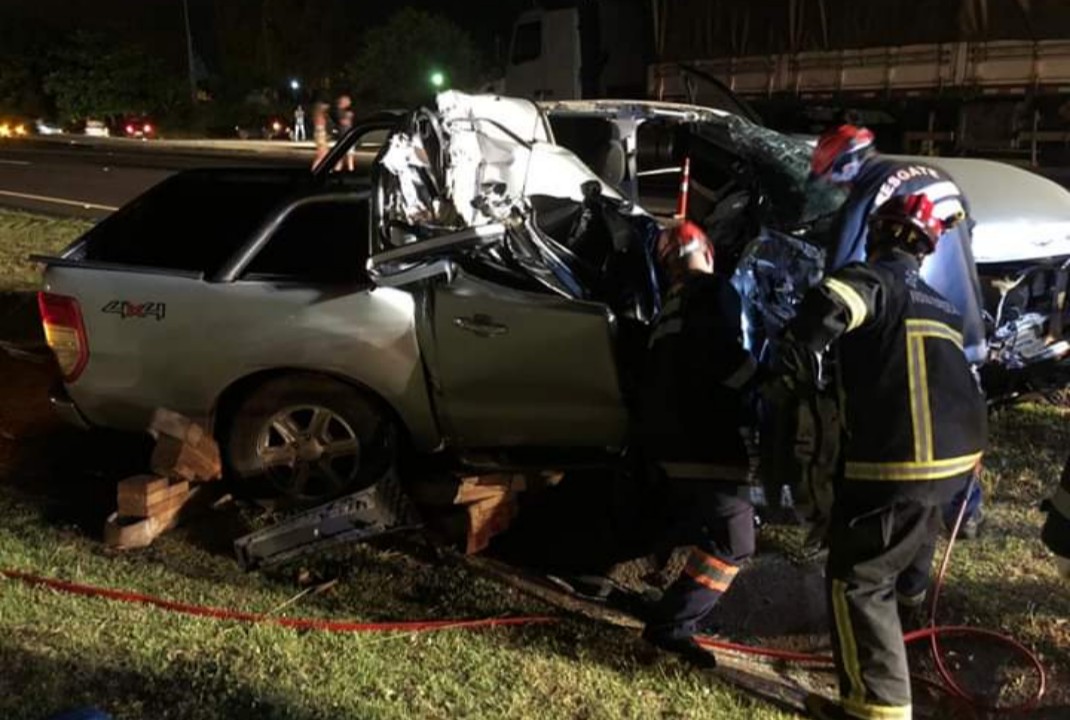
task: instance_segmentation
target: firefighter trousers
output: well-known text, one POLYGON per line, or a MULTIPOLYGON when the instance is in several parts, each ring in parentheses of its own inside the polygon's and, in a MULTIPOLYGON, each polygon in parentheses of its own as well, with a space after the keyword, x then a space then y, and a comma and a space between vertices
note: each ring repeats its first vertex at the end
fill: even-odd
POLYGON ((754 510, 746 494, 749 488, 741 484, 700 479, 673 479, 667 480, 672 510, 668 538, 672 545, 691 545, 687 565, 653 609, 648 622, 648 633, 670 639, 687 639, 697 632, 699 622, 710 612, 735 578, 743 562, 754 554, 755 546, 754 510))
POLYGON ((928 595, 928 590, 931 584, 931 575, 938 534, 945 530, 950 533, 953 529, 963 504, 965 501, 964 526, 972 519, 976 522, 981 516, 982 495, 980 484, 972 479, 972 475, 959 480, 946 481, 956 484, 959 488, 952 499, 941 505, 942 526, 924 543, 910 566, 899 575, 896 586, 897 600, 902 607, 913 608, 923 607, 928 595))
POLYGON ((826 576, 832 626, 832 646, 839 679, 841 702, 848 715, 859 718, 909 719, 911 714, 911 689, 906 651, 896 600, 897 582, 904 573, 918 573, 923 567, 926 579, 941 521, 941 506, 917 500, 898 500, 879 508, 853 506, 849 499, 839 497, 833 507, 829 537, 829 555, 826 576))

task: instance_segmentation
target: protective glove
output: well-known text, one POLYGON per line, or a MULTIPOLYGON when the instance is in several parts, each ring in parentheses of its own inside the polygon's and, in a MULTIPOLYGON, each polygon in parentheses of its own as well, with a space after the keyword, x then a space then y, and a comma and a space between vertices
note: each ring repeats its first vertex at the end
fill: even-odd
MULTIPOLYGON (((769 391, 776 396, 778 392, 785 392, 799 396, 809 396, 815 393, 818 385, 819 361, 817 356, 805 348, 788 339, 777 344, 772 353, 772 358, 764 375, 767 379, 765 385, 770 387, 769 391)), ((763 389, 763 396, 768 392, 763 389)))

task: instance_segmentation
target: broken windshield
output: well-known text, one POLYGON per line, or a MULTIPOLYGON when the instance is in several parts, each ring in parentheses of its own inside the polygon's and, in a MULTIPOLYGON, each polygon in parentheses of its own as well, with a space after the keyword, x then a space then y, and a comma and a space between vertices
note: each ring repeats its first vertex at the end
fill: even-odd
POLYGON ((789 230, 810 224, 837 211, 845 198, 845 194, 833 185, 819 180, 810 180, 810 162, 812 147, 804 140, 783 134, 755 124, 736 116, 730 115, 718 118, 725 124, 737 149, 750 164, 766 196, 763 212, 766 223, 779 228, 789 230))

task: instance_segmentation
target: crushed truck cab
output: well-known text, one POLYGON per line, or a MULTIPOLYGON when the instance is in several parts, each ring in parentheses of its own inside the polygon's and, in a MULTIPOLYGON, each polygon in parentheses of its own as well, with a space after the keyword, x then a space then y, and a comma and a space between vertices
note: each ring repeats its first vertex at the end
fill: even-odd
MULTIPOLYGON (((486 470, 607 463, 627 445, 629 403, 652 324, 660 310, 660 277, 651 256, 661 222, 674 212, 684 160, 690 168, 689 219, 705 225, 717 247, 719 271, 731 272, 744 300, 747 341, 756 353, 823 271, 824 231, 844 198, 833 187, 808 181, 811 145, 722 110, 642 101, 547 102, 446 92, 433 108, 369 119, 348 133, 316 169, 195 170, 175 175, 113 214, 47 264, 42 305, 48 338, 65 371, 53 403, 67 418, 90 425, 141 432, 157 407, 169 408, 213 429, 231 476, 304 500, 334 497, 380 478, 402 447, 486 470), (367 175, 331 171, 349 148, 390 131, 367 175)), ((947 166, 974 205, 980 276, 985 281, 992 366, 1005 397, 1042 378, 1060 382, 1070 350, 1064 334, 1070 249, 1063 236, 1070 217, 1070 193, 1040 178, 997 164, 955 159, 947 166)))

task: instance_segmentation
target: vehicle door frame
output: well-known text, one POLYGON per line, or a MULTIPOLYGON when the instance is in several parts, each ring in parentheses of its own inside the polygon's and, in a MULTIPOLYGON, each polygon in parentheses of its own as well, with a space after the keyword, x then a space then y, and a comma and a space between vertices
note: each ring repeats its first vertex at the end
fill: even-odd
POLYGON ((272 239, 277 231, 296 209, 313 205, 333 203, 369 204, 369 218, 371 214, 371 193, 366 190, 362 191, 340 192, 335 191, 313 194, 295 198, 283 204, 271 214, 252 235, 248 241, 232 255, 230 259, 211 277, 207 278, 209 282, 230 283, 239 280, 246 268, 259 253, 272 239))
MULTIPOLYGON (((377 130, 384 130, 391 131, 398 127, 405 118, 407 114, 400 111, 381 111, 356 124, 339 138, 320 162, 313 167, 312 172, 313 177, 320 180, 329 176, 338 163, 342 161, 350 150, 355 147, 361 136, 377 130)), ((379 156, 388 144, 384 143, 377 152, 375 162, 378 162, 379 156)))

